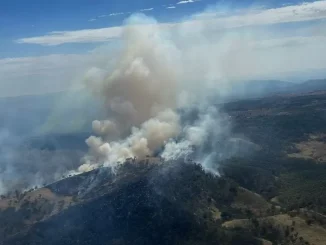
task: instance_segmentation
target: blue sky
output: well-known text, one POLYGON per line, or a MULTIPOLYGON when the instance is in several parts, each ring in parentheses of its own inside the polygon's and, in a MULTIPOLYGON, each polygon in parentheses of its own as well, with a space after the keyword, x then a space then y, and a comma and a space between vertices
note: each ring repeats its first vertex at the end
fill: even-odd
POLYGON ((74 53, 83 51, 93 45, 82 46, 66 45, 54 48, 44 48, 37 46, 18 44, 14 41, 20 38, 30 37, 43 35, 52 31, 63 31, 98 28, 121 25, 124 19, 134 12, 142 12, 154 17, 161 22, 169 22, 178 21, 184 17, 204 10, 209 6, 216 5, 229 10, 239 9, 254 6, 276 7, 284 4, 281 0, 271 1, 259 1, 259 5, 256 1, 247 0, 243 1, 221 1, 207 0, 190 2, 181 4, 176 0, 163 0, 158 1, 146 0, 121 0, 117 1, 99 0, 94 1, 88 0, 51 0, 47 1, 39 0, 2 0, 0 11, 0 57, 18 57, 34 55, 42 55, 57 52, 74 53), (117 15, 108 16, 108 15, 117 13, 117 15))
MULTIPOLYGON (((97 28, 121 25, 126 17, 135 12, 139 12, 144 9, 149 9, 153 8, 152 11, 144 11, 161 21, 172 21, 189 14, 203 9, 209 2, 214 3, 213 1, 201 2, 195 2, 191 4, 180 4, 174 9, 168 9, 161 5, 177 5, 175 0, 165 1, 137 0, 130 1, 126 0, 113 1, 103 0, 92 1, 90 0, 60 0, 56 1, 30 0, 1 0, 0 17, 0 31, 1 35, 0 44, 0 57, 30 56, 32 53, 41 54, 55 52, 55 50, 43 50, 39 47, 35 47, 28 45, 17 45, 14 40, 25 37, 38 36, 48 32, 97 28), (106 16, 115 13, 124 13, 120 15, 106 16), (96 21, 91 20, 96 19, 96 21)), ((78 52, 78 48, 84 49, 82 47, 58 47, 57 50, 61 49, 65 52, 78 52)))
MULTIPOLYGON (((68 81, 79 79, 74 74, 81 71, 91 64, 74 64, 71 69, 69 59, 80 60, 76 55, 84 55, 118 39, 125 19, 134 13, 142 13, 156 19, 160 25, 164 26, 164 23, 184 23, 198 27, 199 21, 202 29, 207 18, 213 23, 205 27, 210 34, 219 33, 222 28, 229 37, 231 33, 241 33, 242 37, 251 35, 253 44, 263 39, 266 45, 276 45, 304 44, 305 53, 317 52, 315 46, 322 43, 325 35, 326 1, 255 1, 247 0, 243 1, 181 0, 154 1, 150 0, 121 0, 117 1, 99 0, 47 0, 2 0, 0 4, 0 82, 1 96, 25 93, 33 93, 34 87, 41 88, 38 93, 66 89, 68 81), (60 62, 60 57, 67 59, 67 67, 61 67, 66 62, 60 62), (65 68, 70 71, 64 72, 65 68), (22 91, 16 90, 21 87, 22 91), (12 71, 17 71, 15 75, 12 71)), ((310 69, 314 67, 294 66, 289 71, 296 69, 301 72, 305 69, 310 69)), ((312 62, 320 63, 324 61, 315 55, 311 58, 312 62)), ((319 70, 325 68, 319 65, 314 69, 319 70)), ((318 52, 320 56, 325 50, 321 48, 318 52)), ((297 59, 292 49, 293 59, 297 59)))

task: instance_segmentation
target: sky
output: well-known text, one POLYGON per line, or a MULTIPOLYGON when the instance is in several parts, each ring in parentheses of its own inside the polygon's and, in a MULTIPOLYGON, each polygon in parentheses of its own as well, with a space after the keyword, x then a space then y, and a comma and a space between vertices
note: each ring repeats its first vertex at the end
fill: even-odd
POLYGON ((118 48, 125 23, 128 18, 136 13, 140 13, 154 19, 161 28, 175 34, 179 42, 199 51, 199 34, 224 48, 227 47, 229 51, 226 58, 228 66, 223 66, 229 79, 250 78, 286 78, 302 76, 306 77, 325 74, 326 66, 326 7, 326 1, 303 1, 274 0, 270 1, 194 0, 121 0, 117 1, 99 0, 1 0, 0 5, 0 97, 28 94, 38 94, 66 90, 79 84, 87 70, 98 63, 114 61, 114 50, 118 48), (246 64, 248 59, 255 63, 255 66, 246 64), (240 63, 242 68, 233 70, 234 66, 240 63), (229 47, 231 42, 235 46, 229 47), (256 50, 249 52, 249 48, 256 50))

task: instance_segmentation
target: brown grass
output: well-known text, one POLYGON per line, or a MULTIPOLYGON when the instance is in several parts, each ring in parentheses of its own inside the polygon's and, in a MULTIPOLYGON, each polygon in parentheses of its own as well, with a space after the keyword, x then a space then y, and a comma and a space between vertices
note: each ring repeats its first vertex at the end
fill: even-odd
POLYGON ((320 163, 326 163, 326 142, 324 141, 325 137, 326 136, 322 134, 320 135, 311 135, 309 140, 307 141, 300 142, 296 144, 295 145, 296 149, 300 152, 288 154, 289 157, 298 158, 311 159, 316 161, 320 163))
POLYGON ((272 245, 274 244, 270 241, 260 238, 257 240, 260 240, 262 244, 263 245, 272 245))
POLYGON ((230 229, 237 228, 245 228, 250 227, 248 226, 252 223, 247 219, 235 219, 233 220, 227 221, 222 224, 222 227, 230 229))
POLYGON ((278 224, 285 226, 292 226, 293 221, 295 225, 293 226, 295 231, 298 232, 298 237, 302 237, 303 239, 311 244, 320 245, 326 245, 326 230, 322 227, 321 226, 312 224, 313 225, 308 225, 305 220, 297 216, 293 217, 290 216, 286 214, 281 214, 283 215, 278 215, 267 218, 275 221, 277 225, 278 224))
MULTIPOLYGON (((298 238, 302 237, 304 241, 308 242, 312 245, 326 245, 326 229, 318 225, 314 224, 308 225, 305 219, 301 218, 302 217, 296 216, 292 217, 287 214, 281 214, 279 215, 271 216, 264 218, 257 219, 260 221, 272 221, 270 222, 276 225, 274 226, 283 227, 284 230, 287 226, 294 229, 293 233, 298 233, 298 238)), ((234 220, 228 221, 222 224, 223 227, 228 229, 239 228, 250 228, 251 224, 250 219, 236 219, 234 220)))
POLYGON ((41 188, 34 191, 25 193, 20 199, 14 198, 9 198, 0 200, 0 210, 4 210, 10 207, 14 207, 16 210, 25 209, 24 205, 28 204, 28 207, 36 208, 39 211, 33 215, 27 220, 24 221, 24 223, 29 224, 35 223, 36 221, 41 219, 45 219, 55 214, 73 204, 73 198, 70 196, 61 196, 57 195, 47 188, 41 188), (51 206, 52 208, 48 208, 51 206))
POLYGON ((237 195, 234 202, 231 207, 244 210, 250 210, 256 215, 264 215, 271 206, 272 205, 263 198, 263 197, 258 194, 241 187, 240 188, 239 186, 237 195))

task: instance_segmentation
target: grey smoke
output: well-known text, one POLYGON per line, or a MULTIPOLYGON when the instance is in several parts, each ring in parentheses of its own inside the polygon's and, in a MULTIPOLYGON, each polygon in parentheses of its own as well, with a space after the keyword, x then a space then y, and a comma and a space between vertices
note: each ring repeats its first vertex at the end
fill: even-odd
POLYGON ((45 184, 49 184, 62 178, 67 171, 75 169, 80 163, 80 159, 84 153, 78 150, 73 150, 65 149, 67 150, 56 149, 58 150, 42 149, 26 145, 23 138, 16 137, 7 131, 1 131, 0 136, 0 194, 6 194, 15 190, 19 190, 20 191, 42 186, 45 184))
POLYGON ((177 136, 180 132, 179 115, 173 110, 177 107, 178 84, 181 79, 181 65, 178 55, 178 49, 168 36, 165 36, 156 21, 142 15, 136 15, 127 21, 123 34, 123 48, 118 56, 115 67, 106 70, 98 67, 90 68, 85 77, 86 84, 96 96, 103 98, 104 103, 111 114, 111 118, 104 120, 95 120, 92 125, 95 135, 85 140, 90 150, 88 155, 84 159, 85 164, 80 167, 79 171, 88 171, 100 165, 115 167, 118 163, 124 162, 126 158, 135 157, 141 159, 153 154, 157 149, 162 147, 168 140, 177 136))
MULTIPOLYGON (((213 46, 206 41, 200 34, 192 45, 188 43, 182 47, 179 41, 167 30, 163 28, 154 20, 143 15, 136 15, 127 20, 123 31, 122 48, 118 53, 114 67, 92 67, 85 75, 86 84, 96 96, 102 99, 108 111, 108 120, 95 120, 92 125, 95 135, 88 138, 85 143, 89 146, 89 153, 83 158, 84 164, 79 167, 78 172, 90 171, 101 166, 114 168, 125 162, 126 159, 135 157, 139 159, 154 155, 157 151, 163 149, 161 156, 167 161, 182 158, 191 157, 202 164, 204 168, 217 174, 214 161, 225 157, 224 151, 232 152, 228 149, 223 149, 218 143, 227 141, 231 146, 228 117, 223 115, 215 108, 209 106, 208 97, 224 89, 226 79, 219 79, 222 75, 219 71, 212 73, 213 65, 218 65, 209 54, 208 48, 213 46), (196 105, 200 112, 198 119, 193 122, 182 122, 178 110, 194 107, 196 105), (193 55, 198 52, 197 58, 193 55)), ((185 30, 181 29, 173 35, 182 36, 185 30)), ((216 48, 211 50, 216 52, 216 48)))
MULTIPOLYGON (((241 66, 247 62, 238 62, 239 58, 244 60, 251 55, 251 49, 246 49, 246 45, 240 43, 236 49, 227 45, 229 38, 208 38, 206 30, 202 29, 198 32, 182 25, 173 29, 166 28, 145 15, 134 15, 126 21, 121 41, 114 51, 99 53, 101 50, 91 53, 86 63, 93 64, 84 74, 85 86, 91 91, 96 103, 87 103, 83 101, 84 106, 96 110, 94 105, 100 100, 106 111, 106 118, 97 118, 89 125, 95 134, 86 140, 89 150, 87 154, 77 151, 61 150, 53 151, 27 148, 18 144, 8 147, 7 141, 1 142, 2 158, 6 157, 1 164, 1 178, 0 185, 2 189, 26 188, 58 180, 65 173, 73 174, 90 171, 101 166, 114 168, 130 157, 144 158, 148 155, 154 155, 160 152, 162 157, 168 160, 190 157, 203 164, 205 169, 217 173, 218 160, 237 153, 239 144, 230 140, 229 123, 226 116, 209 107, 208 98, 224 92, 230 83, 229 76, 241 76, 247 68, 241 66), (194 120, 185 120, 179 111, 197 106, 200 116, 194 120), (225 65, 235 68, 230 71, 225 65), (19 178, 19 182, 9 180, 19 178)), ((61 121, 66 115, 55 111, 45 126, 51 125, 52 121, 61 121)), ((64 101, 62 107, 66 107, 69 102, 64 101)))
POLYGON ((221 154, 225 149, 219 148, 217 141, 226 141, 230 137, 229 126, 229 121, 214 107, 209 107, 207 108, 199 108, 199 112, 198 119, 189 125, 186 121, 183 131, 181 139, 171 140, 165 147, 162 157, 167 160, 176 160, 180 158, 190 158, 200 163, 203 167, 205 169, 218 175, 217 169, 213 160, 218 160, 217 154, 221 154))

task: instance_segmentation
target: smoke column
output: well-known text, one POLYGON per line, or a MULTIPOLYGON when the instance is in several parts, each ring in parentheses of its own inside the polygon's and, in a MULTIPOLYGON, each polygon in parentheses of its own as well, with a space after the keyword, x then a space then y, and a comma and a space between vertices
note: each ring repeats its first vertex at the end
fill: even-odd
POLYGON ((111 115, 110 119, 100 121, 96 120, 91 124, 95 135, 88 138, 86 142, 89 147, 89 153, 84 159, 85 163, 79 168, 80 172, 91 170, 101 164, 113 167, 120 162, 124 162, 126 158, 134 157, 141 159, 153 154, 156 150, 162 147, 168 140, 177 136, 180 131, 179 116, 175 111, 177 99, 177 88, 181 73, 178 55, 178 50, 170 40, 167 33, 163 33, 156 21, 137 15, 129 19, 124 30, 122 43, 123 47, 116 62, 116 66, 110 71, 94 67, 86 74, 86 84, 97 96, 101 96, 111 115))
MULTIPOLYGON (((90 152, 83 157, 78 173, 88 171, 103 165, 113 168, 123 162, 129 157, 143 158, 147 155, 155 155, 159 152, 168 161, 188 156, 202 163, 207 170, 212 170, 215 162, 236 153, 240 147, 242 152, 258 147, 243 139, 231 136, 228 118, 217 110, 209 107, 208 98, 213 96, 214 103, 223 102, 223 97, 234 94, 244 98, 250 93, 251 87, 238 86, 238 82, 254 80, 286 79, 301 76, 318 77, 325 64, 325 46, 324 29, 319 22, 312 25, 292 25, 285 34, 283 28, 275 28, 275 24, 292 23, 320 18, 324 18, 321 10, 325 9, 325 4, 322 0, 310 3, 266 9, 246 9, 235 11, 224 3, 210 6, 204 11, 172 23, 159 23, 144 15, 134 15, 126 21, 124 26, 90 30, 96 37, 96 41, 106 35, 105 40, 111 37, 111 41, 84 54, 63 56, 51 55, 50 64, 47 56, 39 57, 46 66, 53 65, 54 79, 60 81, 73 80, 77 88, 83 87, 79 80, 85 81, 88 91, 92 91, 93 98, 77 92, 60 101, 43 127, 34 131, 46 133, 55 126, 66 132, 77 132, 84 124, 76 126, 75 122, 97 119, 90 123, 95 134, 86 140, 90 152), (194 107, 198 109, 199 113, 195 120, 185 120, 182 112, 194 107), (67 108, 76 98, 82 109, 77 116, 72 112, 78 111, 75 107, 67 108), (106 117, 102 116, 102 106, 106 109, 106 117)), ((35 150, 11 143, 12 136, 3 137, 0 131, 0 148, 2 164, 0 166, 0 193, 4 193, 15 188, 20 189, 58 180, 66 173, 80 165, 78 159, 85 154, 81 152, 41 150, 35 150)), ((24 129, 31 124, 37 128, 38 116, 28 115, 26 111, 14 121, 9 120, 10 128, 22 127, 24 129)), ((6 60, 3 71, 11 85, 12 75, 18 74, 20 85, 22 73, 35 75, 29 65, 10 66, 9 73, 5 72, 6 60)), ((78 39, 94 40, 91 36, 84 36, 84 31, 63 32, 65 34, 78 32, 78 39)), ((46 40, 57 41, 57 33, 46 35, 46 40)), ((18 114, 4 107, 4 115, 18 114)), ((25 87, 16 86, 25 94, 25 87)), ((53 87, 59 84, 50 79, 53 87)), ((39 40, 39 38, 27 38, 27 40, 39 40)), ((35 70, 40 70, 38 61, 35 70)), ((30 61, 34 59, 26 59, 27 65, 30 61)))
MULTIPOLYGON (((87 72, 85 80, 88 88, 98 97, 102 98, 109 115, 106 120, 95 120, 92 124, 94 135, 85 140, 89 148, 89 154, 82 159, 84 163, 77 172, 89 171, 100 166, 110 167, 114 168, 129 158, 143 159, 147 156, 151 156, 159 150, 163 150, 161 156, 166 160, 171 160, 189 155, 194 153, 194 148, 200 148, 206 141, 215 129, 219 129, 215 135, 227 130, 222 129, 228 124, 224 121, 225 126, 220 123, 218 112, 212 109, 207 109, 206 101, 209 93, 206 91, 212 91, 212 82, 219 78, 219 89, 222 90, 224 80, 221 77, 217 63, 212 60, 218 53, 215 45, 206 40, 201 31, 196 37, 193 44, 183 44, 180 40, 185 40, 184 35, 188 32, 188 28, 179 27, 169 28, 165 25, 160 25, 154 20, 143 15, 134 15, 127 21, 123 31, 121 43, 122 49, 118 52, 114 68, 93 67, 87 72), (200 105, 201 114, 199 119, 192 124, 183 124, 177 110, 200 105), (197 58, 193 52, 198 53, 197 58), (214 55, 209 54, 212 50, 214 55)), ((196 158, 202 161, 210 155, 206 154, 196 158)), ((213 89, 217 89, 216 82, 213 89)))

